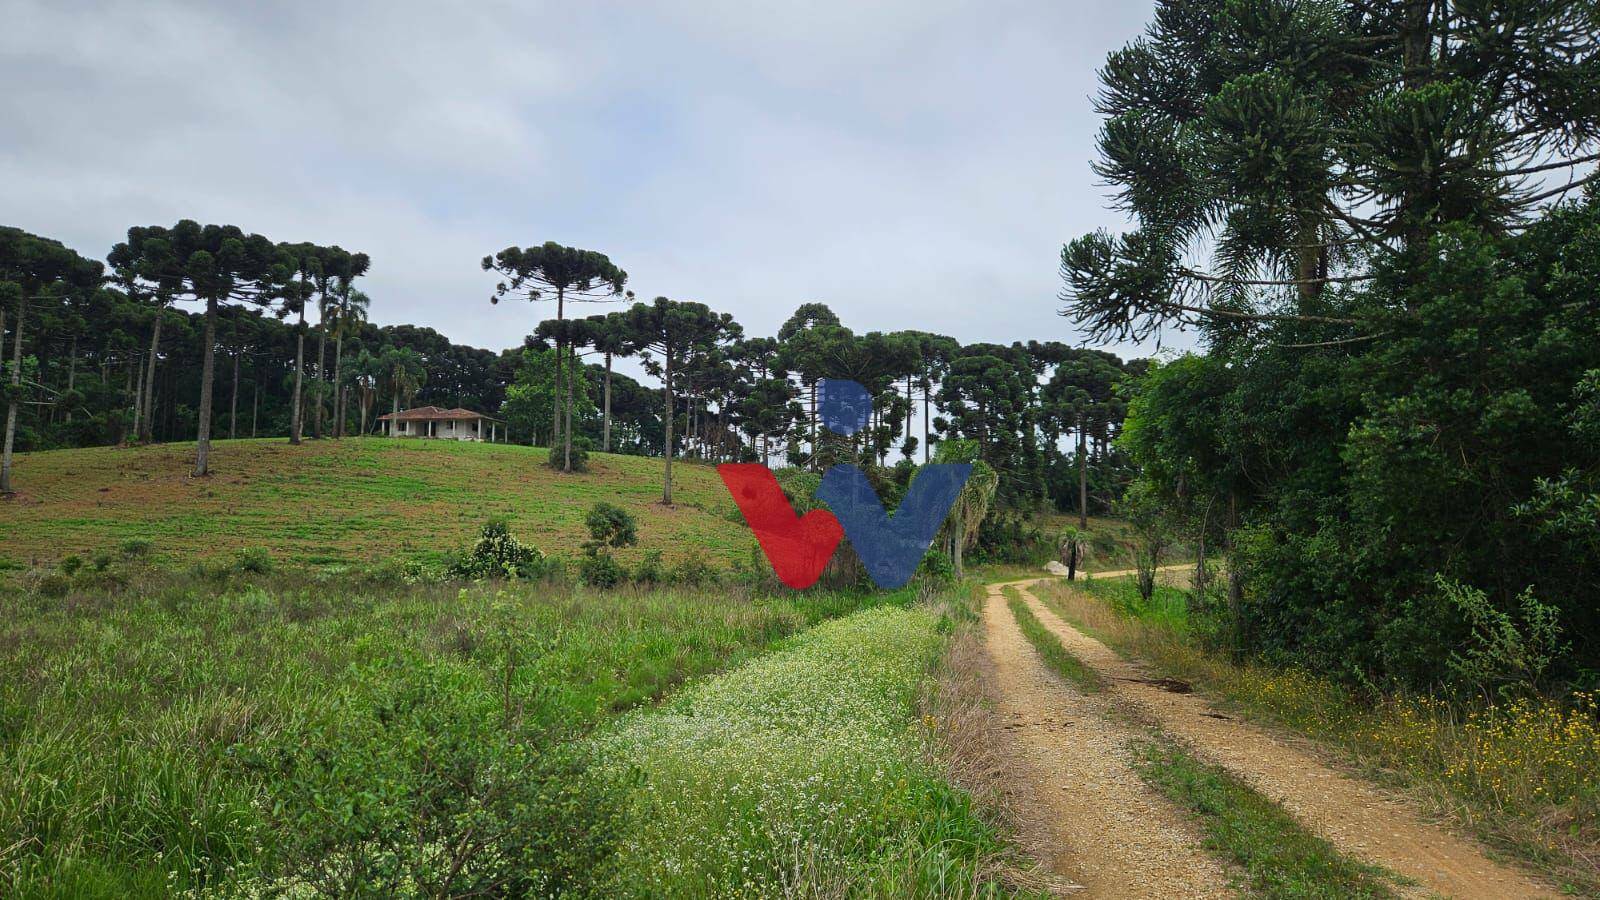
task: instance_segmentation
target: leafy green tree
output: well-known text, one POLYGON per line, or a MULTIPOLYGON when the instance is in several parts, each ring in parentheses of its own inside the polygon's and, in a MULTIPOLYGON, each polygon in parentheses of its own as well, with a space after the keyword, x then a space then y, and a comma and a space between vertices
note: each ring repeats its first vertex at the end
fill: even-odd
POLYGON ((154 295, 176 298, 186 297, 204 304, 200 401, 197 408, 196 477, 207 476, 212 413, 217 311, 222 304, 236 302, 267 306, 282 296, 291 266, 281 249, 259 234, 246 234, 235 226, 201 225, 191 220, 182 220, 170 229, 158 226, 130 228, 126 241, 115 246, 108 259, 123 280, 136 280, 151 285, 154 295))
POLYGON ((624 313, 611 313, 604 316, 592 316, 587 319, 587 343, 604 356, 603 420, 601 452, 611 452, 613 361, 615 357, 624 357, 631 354, 625 317, 624 313))
POLYGON ((6 419, 2 460, 0 464, 0 494, 12 494, 12 459, 19 408, 23 401, 23 347, 29 307, 34 301, 57 301, 71 294, 85 294, 97 288, 102 280, 103 267, 96 261, 85 259, 59 242, 10 227, 0 227, 0 337, 5 333, 4 308, 7 304, 14 310, 12 357, 6 387, 6 419))
POLYGON ((366 435, 369 416, 376 402, 379 388, 386 376, 382 357, 363 349, 354 358, 347 376, 357 396, 359 411, 358 435, 366 435))
POLYGON ((339 351, 336 337, 336 369, 334 377, 330 381, 326 364, 326 342, 337 327, 338 319, 349 307, 353 281, 370 269, 370 259, 364 253, 350 253, 337 246, 321 248, 315 283, 318 300, 318 321, 317 382, 319 390, 313 417, 313 436, 319 439, 324 435, 324 416, 330 400, 337 416, 338 398, 337 356, 339 351))
POLYGON ((354 275, 346 277, 342 275, 337 302, 333 308, 331 327, 335 340, 335 356, 333 383, 338 387, 334 414, 336 438, 343 438, 347 415, 345 400, 348 392, 343 375, 344 345, 346 339, 359 334, 362 327, 367 321, 371 303, 370 297, 362 291, 350 288, 354 275))
POLYGON ((638 352, 657 354, 659 361, 647 360, 647 366, 658 368, 663 385, 662 389, 665 429, 664 454, 663 505, 672 505, 672 464, 674 455, 673 420, 675 416, 674 373, 693 364, 701 357, 712 352, 720 343, 738 338, 741 330, 729 314, 717 314, 704 304, 658 297, 651 303, 635 303, 625 315, 629 346, 638 352))
POLYGON ((585 523, 591 539, 584 544, 586 551, 592 555, 606 548, 623 548, 637 544, 637 522, 627 510, 605 501, 595 503, 586 516, 585 523))
POLYGON ((1597 177, 1579 168, 1600 156, 1600 56, 1594 42, 1594 5, 1583 0, 1533 0, 1523 3, 1333 2, 1162 0, 1145 35, 1107 58, 1096 108, 1105 118, 1095 172, 1117 189, 1116 203, 1137 220, 1138 228, 1117 238, 1100 231, 1067 244, 1060 259, 1069 314, 1095 337, 1142 338, 1175 321, 1228 330, 1286 321, 1320 325, 1305 343, 1372 338, 1379 333, 1368 310, 1343 307, 1328 288, 1368 281, 1378 260, 1425 254, 1430 236, 1452 221, 1506 234, 1541 205, 1597 177), (1210 252, 1209 272, 1184 262, 1210 252))
POLYGON ((950 439, 940 443, 935 459, 937 463, 972 463, 971 473, 940 529, 935 541, 942 541, 947 550, 957 578, 964 573, 964 550, 976 541, 983 522, 992 508, 999 486, 1000 476, 989 464, 981 459, 976 441, 961 439, 950 439))
POLYGON ((380 358, 384 379, 390 391, 392 403, 392 414, 398 414, 403 406, 409 406, 413 397, 428 382, 428 372, 422 356, 411 348, 390 348, 385 349, 380 358))
MULTIPOLYGON (((491 299, 492 304, 511 296, 521 296, 531 301, 548 299, 547 294, 554 293, 557 306, 557 322, 565 322, 565 302, 594 302, 621 298, 627 281, 627 273, 615 265, 602 253, 547 242, 542 245, 523 248, 512 246, 482 260, 482 269, 499 273, 503 278, 491 299)), ((557 379, 565 411, 564 420, 560 410, 553 412, 553 434, 563 435, 564 471, 571 471, 571 411, 570 407, 571 381, 576 375, 576 360, 570 359, 563 333, 557 344, 557 379)))
POLYGON ((285 258, 291 260, 292 270, 297 279, 284 281, 284 311, 299 316, 295 326, 296 346, 292 391, 289 443, 295 445, 301 444, 304 421, 304 371, 306 319, 306 309, 315 291, 314 282, 322 282, 323 276, 325 248, 304 242, 295 244, 280 244, 279 251, 285 258))

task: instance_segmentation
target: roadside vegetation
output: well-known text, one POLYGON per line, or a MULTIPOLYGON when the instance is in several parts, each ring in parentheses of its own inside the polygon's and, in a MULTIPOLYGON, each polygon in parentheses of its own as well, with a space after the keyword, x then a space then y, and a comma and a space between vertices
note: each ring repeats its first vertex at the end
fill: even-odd
POLYGON ((1600 889, 1600 708, 1593 693, 1578 692, 1560 699, 1529 694, 1506 699, 1355 688, 1301 669, 1233 659, 1219 633, 1228 620, 1220 602, 1194 608, 1191 592, 1162 584, 1146 602, 1131 578, 1090 580, 1079 585, 1041 584, 1037 593, 1053 610, 1126 656, 1151 661, 1167 675, 1193 683, 1240 713, 1312 736, 1372 776, 1409 789, 1442 814, 1582 891, 1600 889))
POLYGON ((1241 867, 1248 896, 1285 900, 1305 898, 1388 898, 1396 895, 1387 882, 1394 877, 1380 869, 1350 860, 1322 839, 1310 833, 1283 809, 1225 770, 1200 761, 1173 740, 1164 737, 1150 740, 1136 750, 1135 767, 1143 779, 1199 820, 1208 848, 1241 867))
POLYGON ((816 628, 739 669, 691 688, 662 708, 632 714, 596 739, 609 766, 619 773, 634 773, 639 785, 625 796, 629 811, 612 887, 615 896, 996 896, 1010 893, 991 874, 1006 848, 966 795, 948 785, 922 749, 926 733, 914 723, 917 696, 945 643, 949 621, 927 607, 881 606, 816 628))

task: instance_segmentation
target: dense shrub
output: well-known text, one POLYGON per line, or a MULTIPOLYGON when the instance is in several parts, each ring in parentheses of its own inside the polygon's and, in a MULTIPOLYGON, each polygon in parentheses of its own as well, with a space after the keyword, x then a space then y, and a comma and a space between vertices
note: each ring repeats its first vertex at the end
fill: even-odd
POLYGON ((137 538, 125 539, 118 547, 123 555, 132 558, 142 557, 148 555, 152 548, 152 543, 148 540, 137 538))
POLYGON ((637 541, 637 526, 635 518, 626 510, 608 502, 600 501, 591 508, 586 517, 585 523, 591 538, 583 546, 592 553, 601 548, 621 548, 634 545, 637 541))
POLYGON ((955 576, 953 563, 947 554, 937 549, 930 549, 920 563, 917 572, 918 576, 932 582, 940 584, 947 584, 953 581, 955 576))
MULTIPOLYGON (((584 436, 575 435, 572 440, 572 444, 570 453, 571 471, 577 473, 588 472, 589 454, 593 447, 593 441, 584 436)), ((563 470, 567 457, 565 446, 558 446, 550 448, 547 459, 547 466, 557 470, 563 470)))
POLYGON ((238 554, 235 561, 235 568, 240 572, 250 574, 269 574, 275 569, 275 563, 270 554, 263 548, 256 547, 245 549, 238 554))
POLYGON ((485 524, 479 538, 471 549, 447 564, 447 572, 453 577, 473 579, 492 578, 537 578, 545 572, 545 562, 541 553, 535 548, 521 544, 510 532, 508 522, 503 519, 494 519, 485 524))
POLYGON ((580 578, 586 586, 601 588, 612 588, 623 582, 629 575, 609 552, 602 550, 596 550, 585 555, 580 562, 580 578))
POLYGON ((718 579, 717 571, 697 552, 683 558, 673 569, 670 580, 676 584, 691 586, 702 586, 715 583, 718 579))
POLYGON ((645 553, 632 574, 635 583, 646 586, 659 584, 665 582, 668 574, 663 564, 662 553, 658 550, 652 550, 645 553))

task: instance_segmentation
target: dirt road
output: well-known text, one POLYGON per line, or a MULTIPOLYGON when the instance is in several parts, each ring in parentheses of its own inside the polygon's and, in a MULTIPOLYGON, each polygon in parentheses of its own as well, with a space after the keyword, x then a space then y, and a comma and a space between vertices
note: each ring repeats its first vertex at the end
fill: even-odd
MULTIPOLYGON (((1185 741, 1198 756, 1229 769, 1266 796, 1278 801, 1301 823, 1351 857, 1379 865, 1417 882, 1411 893, 1466 898, 1556 897, 1560 896, 1514 868, 1491 860, 1476 845, 1424 820, 1414 806, 1325 764, 1304 745, 1216 710, 1199 694, 1170 691, 1149 669, 1129 661, 1059 618, 1028 589, 1041 578, 990 587, 985 614, 998 701, 1021 721, 1047 723, 1065 718, 1080 723, 1091 704, 1045 672, 1000 597, 1003 586, 1014 586, 1037 617, 1080 662, 1098 672, 1108 686, 1100 699, 1135 721, 1148 722, 1185 741), (1039 687, 1035 674, 1053 682, 1053 691, 1039 687)), ((1049 777, 1079 779, 1074 804, 1137 809, 1139 816, 1151 815, 1149 797, 1118 781, 1123 776, 1137 778, 1122 763, 1116 736, 1099 727, 1080 724, 1053 736, 1041 724, 1033 762, 1049 777), (1088 755, 1117 756, 1115 760, 1090 763, 1088 755)), ((1189 866, 1190 862, 1159 858, 1156 874, 1118 854, 1104 855, 1103 842, 1084 836, 1082 825, 1063 824, 1058 829, 1069 874, 1097 893, 1102 885, 1115 886, 1103 896, 1129 896, 1143 881, 1117 883, 1124 878, 1162 877, 1169 865, 1189 866)), ((1165 834, 1177 835, 1184 827, 1173 823, 1174 813, 1163 813, 1142 822, 1165 834)), ((1183 888, 1218 890, 1215 863, 1209 871, 1191 870, 1181 874, 1204 883, 1183 888)), ((1041 814, 1059 817, 1058 810, 1041 808, 1041 814)))
POLYGON ((1229 897, 1229 873, 1203 849, 1198 833, 1177 810, 1144 784, 1127 762, 1135 730, 1108 715, 1104 698, 1085 695, 1050 673, 1041 663, 1008 610, 998 585, 989 588, 984 611, 984 637, 991 664, 989 688, 1012 755, 1018 790, 1013 798, 1027 843, 1043 849, 1043 863, 1053 872, 1083 886, 1086 897, 1229 897))

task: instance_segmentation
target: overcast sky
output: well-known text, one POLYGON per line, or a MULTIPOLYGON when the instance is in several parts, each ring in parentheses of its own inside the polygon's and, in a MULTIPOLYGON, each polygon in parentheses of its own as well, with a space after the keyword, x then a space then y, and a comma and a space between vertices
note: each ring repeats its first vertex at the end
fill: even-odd
POLYGON ((553 309, 488 304, 494 281, 478 260, 501 247, 554 241, 603 251, 627 271, 638 295, 698 300, 735 315, 751 334, 771 334, 800 302, 825 301, 855 330, 919 328, 971 340, 1081 339, 1058 313, 1057 257, 1063 241, 1122 221, 1089 168, 1098 121, 1090 107, 1098 65, 1144 26, 1151 3, 987 2, 823 0, 778 5, 757 2, 452 4, 435 2, 193 3, 146 0, 118 4, 0 0, 0 130, 0 221, 59 239, 97 259, 133 224, 170 224, 180 218, 235 224, 278 240, 327 242, 370 253, 374 322, 430 325, 455 341, 498 350, 515 344, 553 309))

